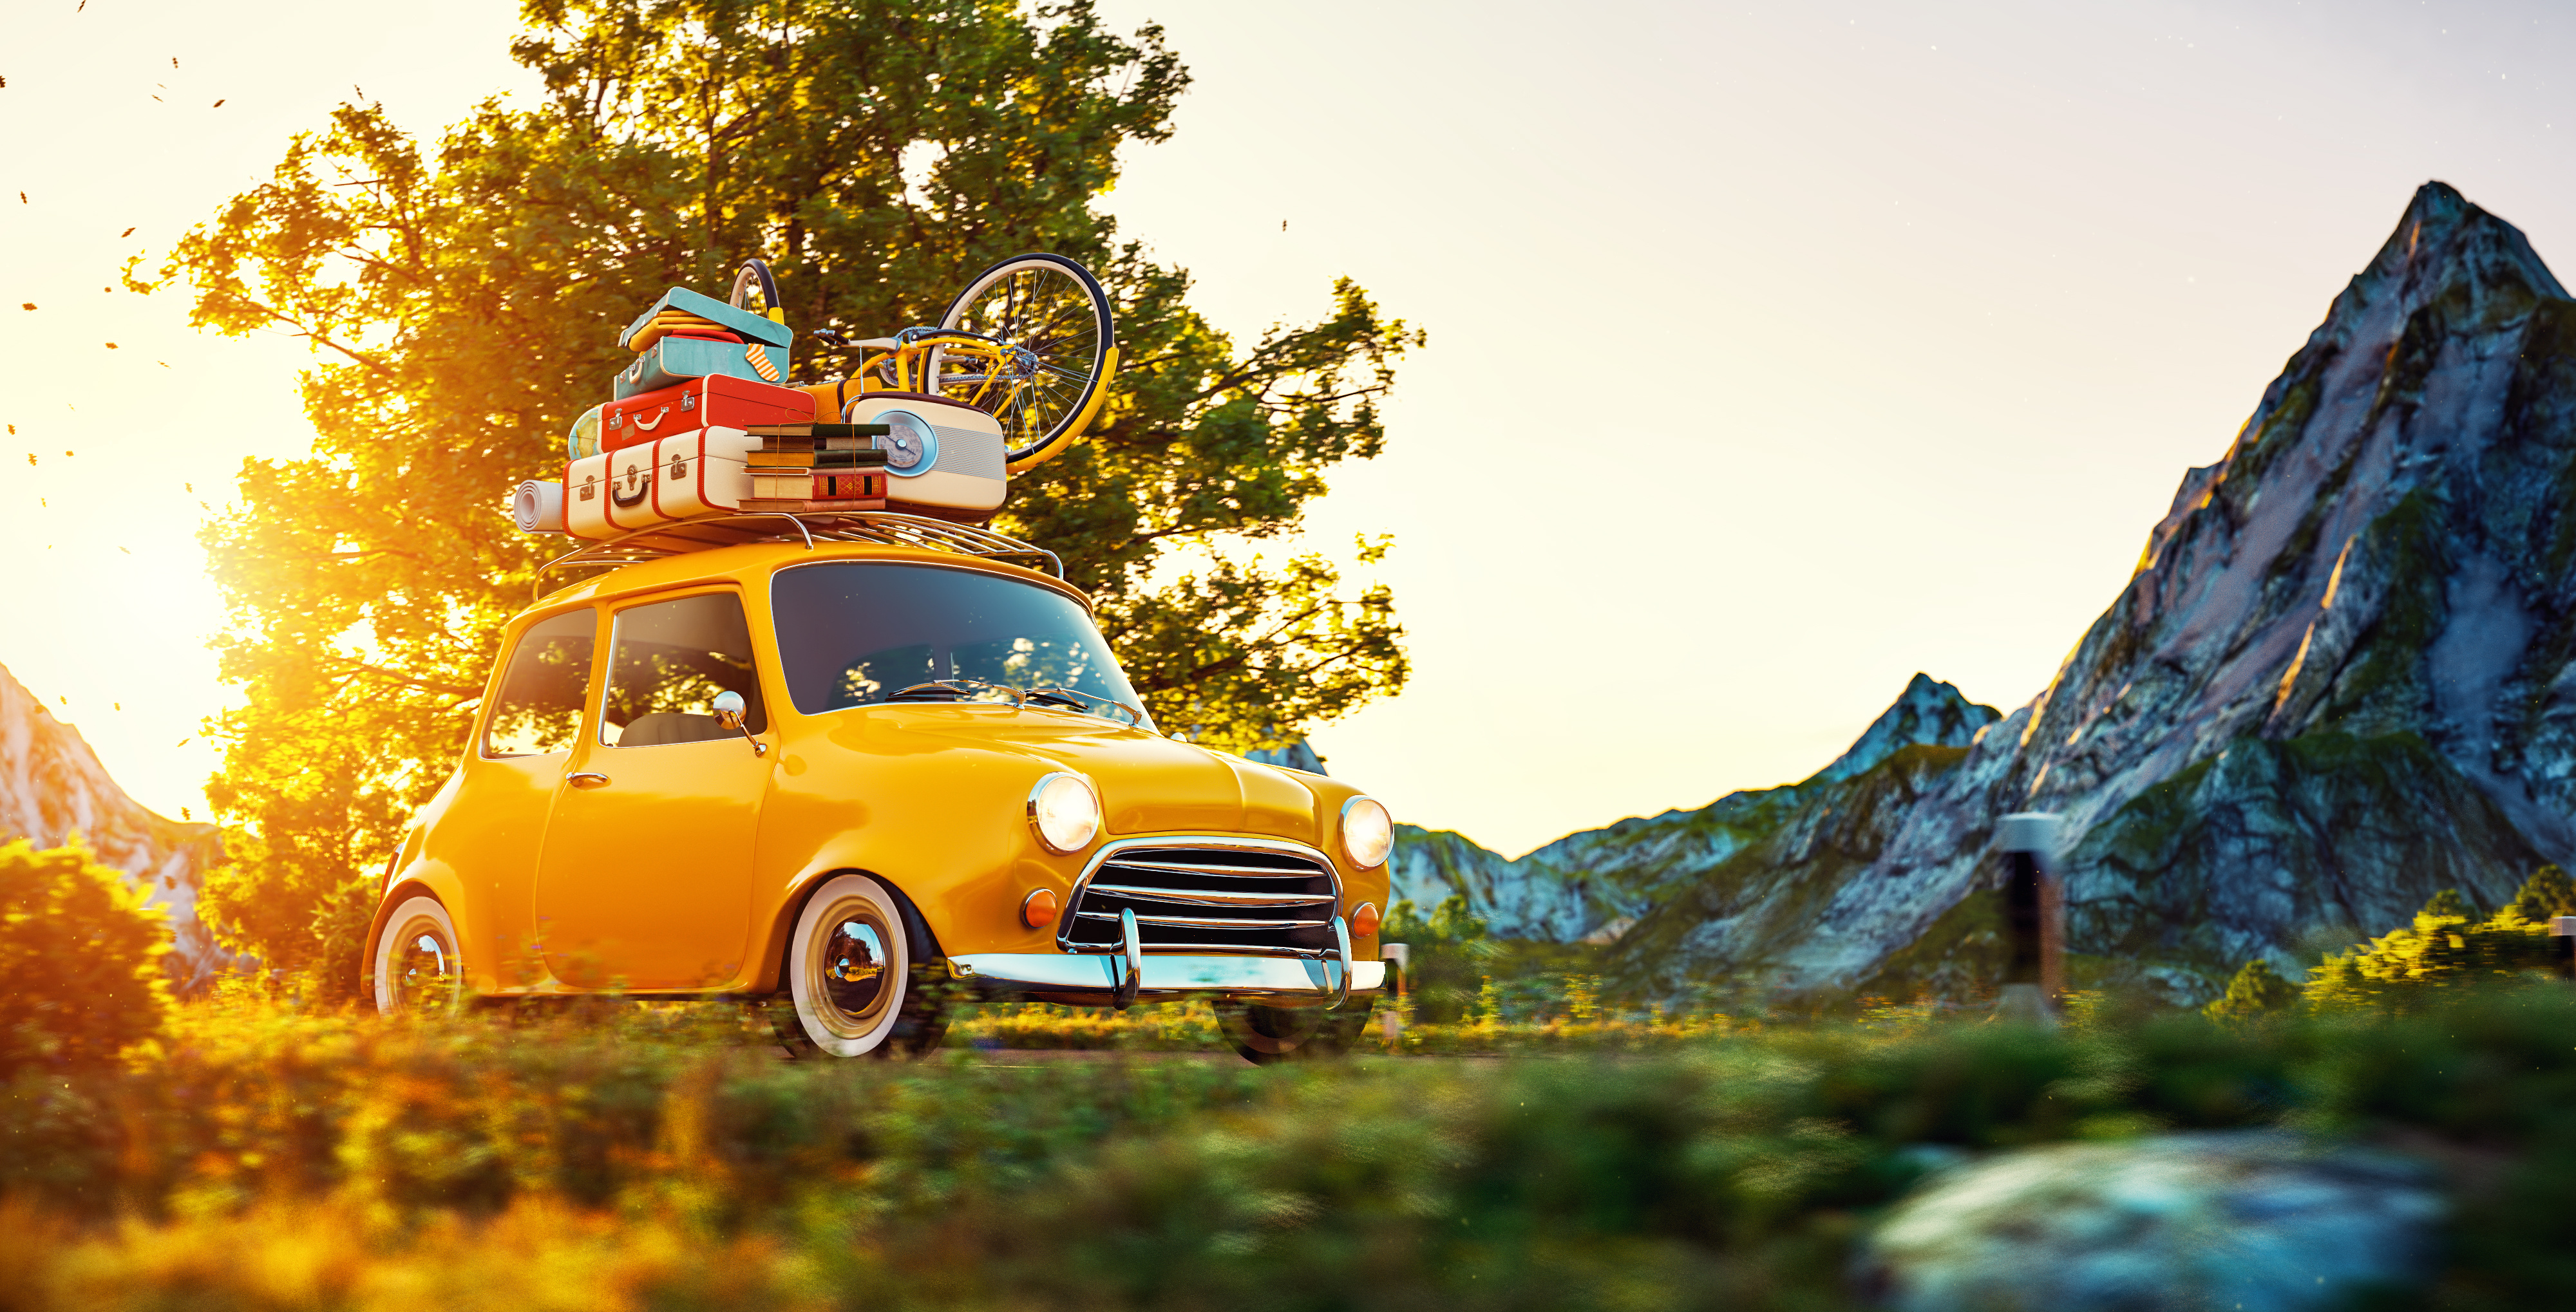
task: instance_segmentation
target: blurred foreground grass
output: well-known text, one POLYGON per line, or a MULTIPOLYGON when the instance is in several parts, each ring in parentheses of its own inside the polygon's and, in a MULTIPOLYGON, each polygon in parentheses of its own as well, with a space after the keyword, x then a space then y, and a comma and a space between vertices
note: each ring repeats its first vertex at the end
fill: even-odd
MULTIPOLYGON (((1846 1308, 1850 1244, 1916 1176, 1926 1143, 1979 1151, 2047 1141, 2265 1123, 2390 1142, 2444 1162, 2465 1190, 2440 1307, 2554 1306, 2576 1270, 2576 998, 2543 986, 2461 991, 2403 1017, 2291 1015, 2238 1024, 2096 1004, 2058 1034, 1891 1012, 1859 1025, 1562 1024, 1478 1039, 1503 1060, 1377 1057, 1280 1067, 1138 1059, 1022 1063, 966 1047, 916 1062, 784 1062, 734 1010, 601 1006, 412 1023, 305 1011, 244 997, 182 1006, 166 1036, 116 1069, 19 1072, 0 1102, 0 1303, 8 1308, 879 1308, 1846 1308)), ((1113 1042, 1180 1046, 1206 1017, 1178 1008, 1131 1016, 1113 1042)), ((964 1040, 1020 1041, 1050 1017, 1013 1009, 973 1017, 964 1040)))

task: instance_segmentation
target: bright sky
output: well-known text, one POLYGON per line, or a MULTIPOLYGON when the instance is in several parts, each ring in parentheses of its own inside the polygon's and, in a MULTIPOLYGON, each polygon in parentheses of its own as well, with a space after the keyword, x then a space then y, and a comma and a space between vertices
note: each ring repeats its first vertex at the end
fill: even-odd
MULTIPOLYGON (((1111 204, 1126 231, 1197 275, 1197 303, 1237 333, 1322 314, 1329 279, 1347 272, 1433 339, 1402 371, 1385 458, 1344 474, 1313 518, 1319 543, 1382 530, 1416 669, 1408 691, 1315 735, 1333 770, 1385 796, 1400 816, 1516 853, 1570 831, 1801 777, 1827 762, 1921 669, 2005 709, 2030 698, 2120 587, 2185 468, 2217 459, 2266 384, 2428 177, 2450 181, 2576 270, 2575 17, 2538 4, 1709 4, 1106 2, 1117 27, 1158 19, 1195 76, 1172 142, 1138 149, 1111 204)), ((307 438, 294 391, 300 343, 193 335, 179 297, 106 292, 126 254, 161 250, 266 170, 355 85, 424 131, 526 78, 506 57, 512 4, 269 3, 247 9, 147 0, 47 0, 14 8, 0 78, 0 421, 0 662, 77 724, 121 781, 157 810, 203 814, 202 783, 217 763, 197 724, 228 702, 204 643, 221 613, 193 534, 245 456, 292 456, 307 438)))

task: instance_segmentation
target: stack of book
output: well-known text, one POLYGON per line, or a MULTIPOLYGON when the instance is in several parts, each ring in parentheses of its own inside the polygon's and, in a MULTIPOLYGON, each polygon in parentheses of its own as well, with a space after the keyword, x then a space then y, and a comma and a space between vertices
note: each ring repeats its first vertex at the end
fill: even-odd
POLYGON ((761 439, 761 449, 746 456, 751 495, 739 504, 742 511, 818 512, 884 509, 887 496, 886 452, 873 447, 870 439, 889 433, 884 424, 813 424, 750 426, 744 432, 761 439))

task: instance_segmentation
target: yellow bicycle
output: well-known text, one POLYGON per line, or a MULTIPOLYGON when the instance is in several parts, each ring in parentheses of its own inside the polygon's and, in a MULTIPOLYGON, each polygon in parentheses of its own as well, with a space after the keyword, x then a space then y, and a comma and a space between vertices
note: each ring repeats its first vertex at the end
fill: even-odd
POLYGON ((1118 359, 1109 299, 1091 273, 1078 262, 1060 255, 1031 253, 1005 259, 980 273, 950 304, 938 325, 907 328, 891 337, 851 341, 821 330, 813 335, 831 345, 868 352, 853 375, 862 393, 891 391, 938 396, 994 414, 1004 429, 1008 473, 1019 474, 1062 452, 1098 418, 1118 359))

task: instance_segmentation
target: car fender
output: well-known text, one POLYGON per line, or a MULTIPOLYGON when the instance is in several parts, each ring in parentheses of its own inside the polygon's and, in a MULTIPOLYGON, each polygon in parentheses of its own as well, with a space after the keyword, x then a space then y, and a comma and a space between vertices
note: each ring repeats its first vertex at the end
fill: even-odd
POLYGON ((394 875, 373 916, 364 941, 359 980, 362 995, 372 998, 375 986, 374 968, 379 942, 393 911, 412 896, 429 895, 441 903, 454 924, 471 986, 476 992, 491 993, 494 985, 489 954, 476 951, 477 937, 466 913, 463 881, 457 873, 442 862, 417 859, 394 875))
POLYGON ((894 893, 903 912, 917 966, 942 956, 939 937, 927 922, 916 900, 896 881, 876 871, 857 866, 826 864, 816 865, 791 881, 777 905, 749 978, 754 992, 783 992, 786 988, 784 961, 787 944, 811 894, 823 884, 844 874, 863 874, 879 881, 894 893))

